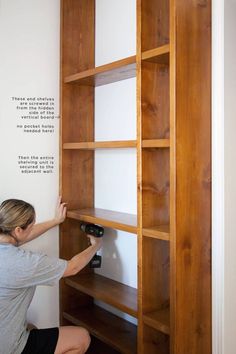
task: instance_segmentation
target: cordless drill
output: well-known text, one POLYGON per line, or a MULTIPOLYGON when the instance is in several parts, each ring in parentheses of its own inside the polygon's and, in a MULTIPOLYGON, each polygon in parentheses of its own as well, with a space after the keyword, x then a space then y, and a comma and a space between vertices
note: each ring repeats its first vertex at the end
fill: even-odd
MULTIPOLYGON (((95 237, 102 237, 104 233, 104 229, 100 226, 95 224, 81 223, 80 228, 81 230, 87 234, 91 235, 95 237)), ((90 268, 101 268, 102 258, 100 255, 95 254, 89 263, 90 268)))

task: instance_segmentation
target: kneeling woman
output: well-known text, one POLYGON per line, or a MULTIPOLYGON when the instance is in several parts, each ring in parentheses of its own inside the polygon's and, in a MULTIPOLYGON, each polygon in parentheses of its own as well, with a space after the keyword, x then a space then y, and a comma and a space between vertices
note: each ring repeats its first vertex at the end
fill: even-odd
POLYGON ((24 250, 19 246, 41 235, 48 230, 64 221, 66 214, 66 205, 59 199, 54 219, 39 224, 35 224, 35 211, 32 205, 24 201, 15 199, 10 199, 3 202, 0 206, 0 354, 62 354, 66 353, 71 354, 82 354, 86 352, 90 343, 90 336, 86 329, 81 327, 69 326, 63 326, 58 328, 34 329, 30 331, 27 329, 26 316, 28 308, 32 300, 37 285, 54 285, 60 278, 74 275, 80 271, 91 259, 101 246, 101 239, 88 235, 91 245, 81 253, 76 255, 69 261, 57 258, 49 257, 43 254, 24 250))

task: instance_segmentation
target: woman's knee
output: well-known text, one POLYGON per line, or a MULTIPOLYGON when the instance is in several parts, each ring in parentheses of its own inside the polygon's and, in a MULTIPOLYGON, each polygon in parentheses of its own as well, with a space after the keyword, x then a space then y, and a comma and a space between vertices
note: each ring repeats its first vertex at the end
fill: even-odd
POLYGON ((89 333, 86 329, 81 327, 80 330, 80 345, 82 346, 82 350, 84 350, 84 354, 86 352, 89 347, 89 346, 91 342, 90 334, 89 333))
POLYGON ((86 353, 91 341, 89 333, 86 329, 82 327, 72 326, 65 326, 59 328, 59 335, 58 342, 56 347, 55 354, 69 353, 70 351, 74 351, 79 354, 83 354, 86 353))

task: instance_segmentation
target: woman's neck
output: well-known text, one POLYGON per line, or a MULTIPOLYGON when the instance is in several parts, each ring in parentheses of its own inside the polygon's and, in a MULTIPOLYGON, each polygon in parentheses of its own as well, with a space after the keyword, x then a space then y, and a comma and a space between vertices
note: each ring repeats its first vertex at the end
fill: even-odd
POLYGON ((0 234, 0 244, 8 244, 17 245, 17 243, 14 237, 10 235, 0 234))

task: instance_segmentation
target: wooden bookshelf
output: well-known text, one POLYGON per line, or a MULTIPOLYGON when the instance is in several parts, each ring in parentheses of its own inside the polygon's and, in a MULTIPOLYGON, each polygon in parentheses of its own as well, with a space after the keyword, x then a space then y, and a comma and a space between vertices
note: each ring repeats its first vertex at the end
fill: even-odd
POLYGON ((63 145, 63 149, 74 150, 72 149, 79 150, 86 150, 105 149, 110 149, 129 148, 136 148, 137 144, 136 140, 130 140, 126 141, 108 141, 90 142, 86 142, 68 143, 64 143, 63 145))
POLYGON ((162 240, 170 241, 170 229, 169 225, 159 225, 157 226, 156 226, 148 228, 143 228, 142 232, 144 237, 145 236, 155 238, 162 240))
POLYGON ((137 331, 136 326, 126 321, 95 305, 88 308, 81 308, 71 311, 64 312, 63 315, 64 318, 72 323, 72 324, 85 327, 90 333, 121 353, 126 354, 133 354, 137 353, 137 331))
POLYGON ((78 85, 99 86, 104 85, 123 80, 131 78, 136 76, 136 56, 132 56, 127 58, 123 59, 104 65, 65 77, 64 83, 75 83, 78 85))
POLYGON ((151 62, 155 62, 161 64, 169 64, 169 56, 170 48, 169 44, 167 44, 160 47, 148 50, 144 52, 142 52, 141 57, 142 60, 150 61, 151 62))
POLYGON ((80 229, 81 221, 95 223, 111 228, 137 234, 138 252, 138 290, 96 274, 88 267, 80 274, 62 281, 60 287, 60 303, 61 325, 71 323, 84 326, 108 348, 103 350, 99 344, 91 349, 96 353, 159 354, 207 354, 211 353, 211 138, 211 1, 197 6, 195 0, 137 0, 137 48, 136 55, 100 66, 95 68, 95 0, 62 0, 61 15, 61 117, 61 193, 68 206, 67 220, 60 226, 60 258, 69 259, 87 247, 87 239, 80 229), (94 208, 94 158, 96 149, 123 149, 135 148, 137 153, 137 210, 137 216, 110 210, 94 208), (94 130, 94 107, 95 87, 112 83, 136 76, 137 88, 137 136, 135 140, 96 142, 94 130), (94 305, 97 299, 139 319, 137 327, 94 305))
POLYGON ((91 296, 96 299, 100 300, 132 316, 137 317, 137 291, 136 289, 118 282, 97 274, 93 273, 88 275, 86 274, 79 274, 75 276, 65 279, 66 284, 82 292, 91 296))
POLYGON ((96 208, 86 208, 88 209, 69 210, 66 217, 82 221, 99 224, 103 226, 132 233, 137 233, 137 217, 134 215, 126 213, 123 213, 107 210, 96 208))
POLYGON ((154 147, 159 148, 166 148, 170 147, 170 140, 168 139, 151 139, 149 140, 142 140, 142 147, 145 148, 150 148, 154 147))
POLYGON ((157 311, 153 311, 149 313, 143 315, 143 320, 145 324, 161 332, 169 335, 170 333, 170 313, 169 308, 165 308, 167 309, 162 309, 157 311))

